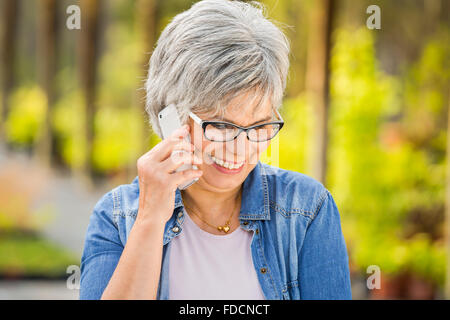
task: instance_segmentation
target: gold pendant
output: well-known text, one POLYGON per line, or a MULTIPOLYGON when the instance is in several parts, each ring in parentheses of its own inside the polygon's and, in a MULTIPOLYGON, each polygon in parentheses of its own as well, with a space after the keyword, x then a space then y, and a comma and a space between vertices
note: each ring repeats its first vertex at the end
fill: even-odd
POLYGON ((224 231, 225 233, 229 233, 228 232, 230 229, 231 228, 227 225, 223 226, 219 226, 216 228, 220 231, 224 231))

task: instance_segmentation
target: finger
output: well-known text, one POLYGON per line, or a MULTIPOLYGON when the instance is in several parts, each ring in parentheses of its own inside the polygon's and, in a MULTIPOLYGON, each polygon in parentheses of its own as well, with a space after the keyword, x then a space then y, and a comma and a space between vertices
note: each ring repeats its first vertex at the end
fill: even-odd
POLYGON ((176 140, 178 139, 170 140, 169 138, 169 141, 166 141, 164 146, 154 153, 153 154, 154 159, 158 162, 164 161, 165 160, 171 156, 174 151, 184 151, 189 153, 193 152, 195 148, 192 143, 189 142, 185 140, 176 140))
POLYGON ((168 137, 164 139, 149 151, 153 154, 158 154, 160 153, 176 141, 180 141, 186 137, 188 135, 189 131, 189 125, 185 125, 177 129, 168 137))
POLYGON ((170 174, 170 182, 172 186, 177 187, 182 184, 192 180, 200 177, 204 173, 200 170, 190 169, 170 174))
POLYGON ((161 162, 161 170, 162 170, 167 173, 170 173, 174 171, 184 164, 189 164, 191 165, 196 164, 200 164, 202 163, 202 159, 197 156, 193 153, 191 152, 180 151, 172 153, 172 155, 165 160, 161 162))
POLYGON ((180 157, 184 154, 194 154, 194 146, 189 142, 183 140, 177 142, 170 146, 168 150, 165 152, 160 154, 159 156, 163 156, 164 157, 158 159, 160 162, 172 157, 180 157))

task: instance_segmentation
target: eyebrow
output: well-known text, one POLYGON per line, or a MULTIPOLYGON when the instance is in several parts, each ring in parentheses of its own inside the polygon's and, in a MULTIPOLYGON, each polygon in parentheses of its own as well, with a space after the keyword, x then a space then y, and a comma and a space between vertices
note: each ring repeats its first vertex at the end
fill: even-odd
MULTIPOLYGON (((267 117, 261 120, 257 121, 252 124, 246 127, 250 127, 259 123, 265 122, 271 120, 272 118, 272 116, 268 116, 270 117, 267 117)), ((227 119, 223 118, 225 119, 221 119, 220 121, 223 121, 235 124, 232 120, 227 119)))

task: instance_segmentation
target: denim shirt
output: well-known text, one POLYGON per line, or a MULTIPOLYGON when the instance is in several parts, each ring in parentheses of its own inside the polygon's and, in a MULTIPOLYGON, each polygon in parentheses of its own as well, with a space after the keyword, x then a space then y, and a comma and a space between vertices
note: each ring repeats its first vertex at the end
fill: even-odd
MULTIPOLYGON (((347 250, 341 228, 339 211, 331 194, 321 183, 306 175, 264 164, 259 161, 244 181, 241 206, 239 218, 241 228, 248 231, 253 231, 251 246, 252 259, 261 287, 266 299, 274 300, 293 299, 351 299, 351 288, 347 250)), ((138 177, 131 184, 119 186, 105 195, 95 207, 88 226, 81 263, 80 299, 100 299, 116 267, 138 212, 139 194, 138 177)), ((160 277, 156 299, 169 299, 168 273, 171 240, 183 231, 184 217, 182 213, 183 205, 180 190, 176 189, 174 213, 166 223, 163 239, 163 253, 160 277)))

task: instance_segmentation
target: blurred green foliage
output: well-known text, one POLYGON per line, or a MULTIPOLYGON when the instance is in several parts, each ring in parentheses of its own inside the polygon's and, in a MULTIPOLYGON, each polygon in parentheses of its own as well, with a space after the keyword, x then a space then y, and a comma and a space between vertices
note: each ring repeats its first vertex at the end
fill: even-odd
POLYGON ((78 265, 79 260, 74 257, 73 254, 49 241, 39 237, 9 234, 0 234, 0 274, 7 277, 28 276, 62 277, 65 276, 66 270, 69 265, 78 265))
POLYGON ((62 96, 60 100, 56 103, 52 117, 52 122, 57 138, 59 151, 62 157, 69 167, 76 168, 82 167, 86 154, 86 141, 84 138, 85 115, 83 105, 83 98, 80 90, 74 90, 62 96))
POLYGON ((38 86, 34 85, 35 86, 19 87, 9 96, 11 110, 9 116, 5 125, 7 138, 12 144, 19 145, 32 145, 37 140, 45 118, 45 113, 47 109, 47 101, 45 93, 38 86))
MULTIPOLYGON (((412 68, 415 77, 396 78, 381 71, 376 58, 372 33, 365 28, 352 32, 342 30, 336 33, 336 43, 331 62, 332 75, 331 94, 329 169, 328 173, 330 189, 339 203, 353 261, 361 271, 369 265, 376 264, 385 272, 392 274, 411 270, 442 286, 445 278, 445 250, 442 231, 445 183, 445 158, 443 153, 439 158, 431 156, 438 150, 445 150, 445 122, 440 126, 429 126, 429 131, 436 131, 443 146, 423 148, 408 133, 417 131, 425 119, 421 117, 410 119, 415 110, 425 113, 436 112, 432 117, 436 122, 446 118, 445 110, 448 98, 445 85, 448 85, 449 70, 448 66, 449 46, 441 41, 429 43, 424 49, 422 56, 412 68), (430 101, 422 87, 427 85, 427 79, 433 79, 437 83, 430 84, 436 97, 430 101), (423 230, 423 220, 436 218, 437 231, 423 230), (441 208, 437 217, 428 216, 432 208, 441 208), (416 106, 410 101, 422 101, 416 106), (402 90, 405 86, 411 89, 402 90)), ((431 137, 433 132, 427 132, 431 137)))
MULTIPOLYGON (((446 103, 448 99, 447 89, 449 77, 449 48, 443 33, 426 45, 420 58, 403 77, 395 77, 382 71, 377 60, 373 34, 365 28, 352 31, 340 28, 335 34, 335 45, 332 51, 329 125, 330 135, 328 161, 327 185, 338 205, 353 267, 364 275, 368 265, 378 265, 383 273, 392 275, 411 271, 436 284, 442 286, 445 280, 446 255, 443 240, 443 212, 445 184, 446 103), (431 221, 435 230, 424 230, 421 219, 431 221), (428 118, 431 123, 424 128, 419 142, 415 136, 428 118), (430 140, 423 144, 427 136, 430 140), (433 210, 438 212, 433 216, 433 210)), ((287 124, 280 133, 280 167, 309 174, 314 130, 315 114, 304 93, 296 97, 285 100, 282 112, 287 124)))
POLYGON ((95 139, 94 144, 94 152, 93 154, 95 167, 103 171, 122 168, 129 163, 136 161, 139 149, 143 122, 143 116, 135 110, 123 109, 119 109, 104 107, 97 113, 96 126, 98 134, 95 139))
POLYGON ((49 204, 42 204, 36 207, 36 200, 41 196, 41 192, 45 185, 43 181, 43 175, 39 173, 36 167, 15 163, 8 163, 0 167, 0 276, 20 278, 24 276, 51 277, 60 277, 65 274, 67 266, 71 264, 77 264, 78 258, 71 252, 46 239, 41 233, 43 227, 55 217, 55 211, 53 206, 49 204))

